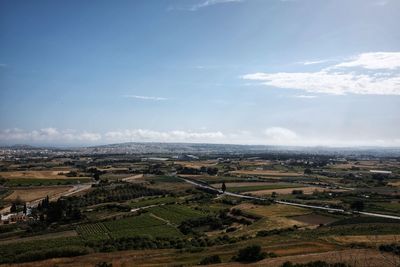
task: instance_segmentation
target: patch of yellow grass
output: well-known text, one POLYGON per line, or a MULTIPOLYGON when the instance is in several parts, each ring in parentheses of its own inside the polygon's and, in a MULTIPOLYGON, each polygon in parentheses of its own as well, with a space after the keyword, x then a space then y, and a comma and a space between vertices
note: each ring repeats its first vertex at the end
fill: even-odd
POLYGON ((70 171, 68 170, 51 170, 49 171, 14 171, 0 172, 0 176, 7 179, 21 179, 26 178, 35 179, 69 179, 71 178, 64 175, 70 171), (60 176, 59 173, 63 173, 60 176))
POLYGON ((267 195, 269 195, 273 193, 274 192, 278 194, 291 194, 293 190, 302 190, 304 194, 311 194, 316 191, 321 192, 325 191, 334 192, 342 192, 347 190, 334 190, 318 187, 299 187, 297 188, 292 188, 272 189, 260 190, 256 191, 246 192, 247 193, 258 196, 267 195))
POLYGON ((230 174, 243 175, 259 175, 263 176, 282 177, 296 177, 303 176, 303 173, 277 171, 275 170, 239 170, 235 171, 231 171, 230 174))
POLYGON ((248 203, 244 203, 236 206, 234 207, 244 211, 248 212, 265 217, 269 218, 272 217, 283 217, 301 215, 310 213, 310 210, 298 207, 278 204, 266 205, 267 206, 261 205, 257 205, 248 203))
POLYGON ((44 197, 48 196, 51 198, 55 196, 59 195, 71 189, 73 187, 69 186, 59 186, 55 187, 40 187, 36 188, 20 189, 14 190, 12 194, 6 197, 5 200, 11 201, 17 199, 18 197, 22 200, 28 202, 44 198, 44 197))
POLYGON ((371 245, 378 244, 396 243, 400 242, 400 235, 354 235, 350 236, 331 236, 327 238, 333 240, 342 244, 360 243, 367 244, 373 244, 371 245))

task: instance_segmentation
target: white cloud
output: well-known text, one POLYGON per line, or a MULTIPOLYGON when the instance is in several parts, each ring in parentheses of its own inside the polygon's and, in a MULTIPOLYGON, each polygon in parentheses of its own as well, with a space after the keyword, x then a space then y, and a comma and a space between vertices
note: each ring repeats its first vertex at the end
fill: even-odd
POLYGON ((297 98, 310 99, 318 98, 317 97, 316 95, 315 95, 295 95, 291 97, 297 98))
POLYGON ((191 6, 183 7, 171 7, 167 9, 170 10, 179 10, 196 11, 200 9, 215 5, 222 4, 233 3, 237 3, 245 1, 246 0, 204 0, 200 2, 191 6))
POLYGON ((400 73, 397 69, 400 65, 400 53, 368 53, 362 54, 351 60, 314 72, 299 72, 257 73, 247 74, 241 77, 246 80, 260 81, 262 84, 279 88, 296 89, 305 91, 311 93, 320 93, 340 95, 351 94, 393 95, 400 95, 400 73), (359 67, 363 68, 362 73, 349 69, 352 67, 359 67), (381 72, 372 73, 370 72, 375 69, 379 69, 381 72))
POLYGON ((135 130, 130 130, 110 131, 105 134, 105 139, 109 141, 118 142, 138 141, 136 142, 145 141, 174 142, 208 142, 223 141, 224 137, 225 137, 223 133, 218 131, 216 132, 200 132, 182 131, 178 130, 170 131, 163 132, 144 129, 133 129, 135 130))
POLYGON ((97 133, 85 132, 87 131, 80 132, 73 130, 66 130, 60 131, 55 128, 44 128, 42 129, 29 131, 18 129, 8 129, 0 131, 0 141, 28 142, 42 142, 46 143, 53 142, 63 142, 67 143, 72 142, 95 142, 101 140, 101 135, 97 133))
POLYGON ((145 129, 131 129, 114 131, 110 131, 103 134, 94 132, 70 130, 59 130, 55 128, 45 128, 37 130, 28 131, 19 129, 8 129, 0 131, 0 144, 46 144, 50 145, 65 144, 85 144, 89 145, 125 142, 144 142, 148 141, 155 142, 223 143, 240 144, 253 144, 293 146, 387 146, 400 147, 400 138, 379 138, 361 139, 358 137, 350 138, 346 138, 323 136, 315 137, 308 134, 301 134, 291 129, 280 127, 270 127, 262 131, 257 131, 253 132, 244 130, 233 132, 209 131, 184 131, 180 130, 162 131, 157 131, 145 129))
POLYGON ((164 101, 169 99, 168 98, 162 97, 147 96, 135 95, 125 95, 122 97, 127 98, 132 98, 142 100, 160 101, 164 101))
POLYGON ((264 134, 267 139, 266 138, 266 143, 278 145, 292 145, 297 142, 298 142, 298 135, 293 131, 289 129, 280 127, 269 127, 271 128, 267 128, 264 132, 264 134))
POLYGON ((344 62, 336 65, 335 67, 361 67, 367 69, 385 69, 392 70, 396 69, 400 67, 400 52, 376 52, 372 53, 365 53, 361 54, 349 61, 344 62))
POLYGON ((307 61, 301 62, 301 64, 306 65, 312 65, 324 63, 331 61, 329 60, 316 60, 314 61, 307 61))

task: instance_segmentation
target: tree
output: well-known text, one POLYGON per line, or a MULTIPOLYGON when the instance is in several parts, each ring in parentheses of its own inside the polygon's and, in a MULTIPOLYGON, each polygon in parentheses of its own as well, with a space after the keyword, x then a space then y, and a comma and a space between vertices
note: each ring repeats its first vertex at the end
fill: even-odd
POLYGON ((219 255, 214 255, 212 256, 208 256, 204 258, 200 261, 199 265, 207 265, 221 263, 221 259, 219 255))
POLYGON ((226 190, 226 186, 224 181, 222 184, 221 190, 222 189, 223 192, 227 191, 226 190))
POLYGON ((249 246, 240 250, 239 249, 238 255, 233 259, 240 262, 254 262, 259 261, 265 258, 268 255, 264 252, 262 252, 261 246, 257 245, 253 245, 249 246))
POLYGON ((352 202, 350 206, 352 210, 361 211, 364 209, 364 202, 360 200, 355 200, 357 201, 352 202))
POLYGON ((17 211, 17 207, 15 203, 12 203, 12 205, 10 209, 10 212, 15 213, 17 211))
POLYGON ((307 175, 311 175, 312 173, 311 169, 307 168, 304 170, 304 174, 307 175))

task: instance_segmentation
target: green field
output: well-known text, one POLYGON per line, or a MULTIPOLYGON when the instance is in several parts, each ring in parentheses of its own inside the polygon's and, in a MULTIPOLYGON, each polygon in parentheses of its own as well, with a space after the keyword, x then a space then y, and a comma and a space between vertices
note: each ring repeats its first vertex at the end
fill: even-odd
POLYGON ((182 179, 179 178, 174 176, 158 176, 154 177, 149 177, 145 179, 148 181, 159 183, 181 183, 183 182, 182 179))
POLYGON ((109 237, 109 231, 105 226, 103 223, 93 223, 95 224, 91 224, 81 225, 76 228, 78 229, 76 229, 80 236, 84 237, 84 239, 94 241, 92 240, 97 240, 108 239, 109 237))
POLYGON ((158 219, 147 213, 138 216, 134 216, 112 221, 82 225, 77 228, 78 233, 86 240, 98 240, 112 238, 132 237, 148 235, 155 237, 175 237, 183 235, 174 227, 169 225, 164 221, 158 219))
POLYGON ((153 205, 166 204, 171 204, 176 202, 180 199, 178 198, 169 196, 167 197, 162 197, 150 198, 142 199, 138 201, 133 201, 128 204, 131 208, 139 208, 153 205))
POLYGON ((382 213, 396 215, 400 214, 400 203, 380 202, 374 202, 372 203, 368 203, 365 211, 382 213))
POLYGON ((48 239, 44 241, 43 240, 39 240, 23 242, 17 242, 8 244, 0 245, 0 263, 13 262, 20 262, 28 260, 46 258, 46 253, 49 254, 51 250, 56 250, 56 253, 62 254, 63 253, 69 253, 78 255, 82 254, 86 254, 84 245, 83 240, 79 237, 63 237, 65 238, 48 239))
POLYGON ((203 212, 194 210, 186 206, 176 205, 164 205, 166 206, 162 206, 151 208, 150 207, 149 211, 157 216, 177 225, 181 223, 183 221, 189 219, 202 217, 205 215, 203 212))

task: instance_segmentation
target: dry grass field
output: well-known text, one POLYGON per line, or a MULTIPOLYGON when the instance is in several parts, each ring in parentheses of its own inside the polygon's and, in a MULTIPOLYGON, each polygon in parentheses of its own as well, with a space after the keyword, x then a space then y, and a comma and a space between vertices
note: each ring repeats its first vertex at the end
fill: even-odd
POLYGON ((302 190, 303 192, 303 194, 311 194, 316 191, 320 192, 327 191, 334 191, 332 190, 331 190, 319 187, 298 187, 294 188, 289 188, 275 189, 259 190, 257 191, 245 192, 256 196, 270 195, 274 192, 277 194, 291 194, 293 190, 302 190))
POLYGON ((239 170, 235 171, 231 171, 230 174, 235 175, 256 175, 272 177, 296 177, 303 176, 303 173, 297 172, 287 172, 272 170, 239 170))
POLYGON ((375 250, 371 249, 349 249, 345 250, 331 251, 327 252, 311 253, 301 255, 297 255, 267 259, 263 260, 259 262, 249 264, 233 263, 227 263, 214 265, 212 266, 219 267, 237 266, 256 267, 262 267, 266 266, 271 267, 280 267, 284 263, 288 261, 295 263, 307 263, 313 261, 325 261, 330 263, 345 262, 351 266, 358 267, 393 267, 393 264, 385 259, 385 258, 382 254, 375 250))
POLYGON ((360 243, 365 244, 374 245, 385 244, 396 243, 400 242, 400 235, 396 235, 392 234, 390 235, 363 235, 335 236, 327 237, 327 240, 333 240, 338 243, 347 245, 348 244, 360 243))
MULTIPOLYGON (((245 264, 228 261, 234 255, 238 248, 237 246, 226 246, 223 248, 218 248, 219 255, 224 259, 225 263, 212 265, 218 267, 238 266, 255 267, 263 266, 278 267, 288 260, 294 263, 307 263, 311 261, 325 261, 330 263, 343 262, 356 267, 385 267, 394 266, 381 253, 373 249, 341 249, 329 244, 321 242, 293 242, 288 244, 262 245, 264 251, 273 252, 280 256, 276 258, 268 258, 258 262, 245 264)), ((93 267, 97 263, 103 262, 112 263, 112 267, 151 266, 153 267, 187 265, 195 265, 204 257, 208 255, 214 255, 212 247, 204 251, 195 253, 180 253, 176 250, 169 249, 161 250, 147 250, 125 251, 106 253, 97 253, 76 257, 51 259, 43 261, 9 265, 0 265, 4 266, 29 267, 51 267, 55 266, 64 267, 73 267, 77 266, 88 267, 93 267)))
POLYGON ((332 223, 332 222, 337 221, 337 219, 332 217, 325 216, 316 214, 308 214, 304 215, 301 215, 292 217, 290 218, 300 222, 305 223, 309 225, 316 225, 332 223))
POLYGON ((34 201, 46 197, 47 195, 51 198, 54 198, 68 191, 72 188, 74 187, 71 186, 54 186, 50 187, 38 187, 22 189, 18 189, 14 190, 12 194, 6 197, 5 200, 10 201, 17 199, 18 197, 22 200, 28 202, 34 201))
POLYGON ((69 172, 71 170, 65 169, 63 170, 39 171, 16 171, 0 172, 0 176, 7 179, 24 179, 22 178, 31 179, 69 179, 71 178, 64 175, 64 174, 69 172), (64 173, 60 176, 59 173, 64 173))
POLYGON ((228 189, 234 187, 244 187, 257 186, 261 186, 276 185, 276 183, 266 182, 229 182, 231 183, 226 183, 226 186, 228 189))
POLYGON ((256 234, 258 231, 263 230, 281 229, 296 226, 302 227, 310 225, 293 219, 290 217, 295 216, 308 214, 312 211, 297 207, 277 204, 269 205, 268 206, 258 205, 248 203, 244 203, 236 206, 233 208, 238 208, 246 212, 258 215, 262 217, 262 218, 251 225, 243 227, 241 230, 236 232, 235 235, 248 234, 256 234))
POLYGON ((267 206, 261 205, 257 205, 249 203, 244 203, 234 207, 242 210, 248 212, 265 217, 282 217, 302 215, 312 212, 308 209, 292 206, 278 204, 266 205, 267 206))
POLYGON ((192 168, 199 169, 204 166, 205 167, 215 167, 218 163, 218 161, 214 160, 206 160, 202 161, 180 161, 175 163, 177 163, 183 165, 181 166, 192 168))
POLYGON ((397 187, 400 187, 400 181, 396 181, 392 182, 389 182, 389 185, 397 187))

